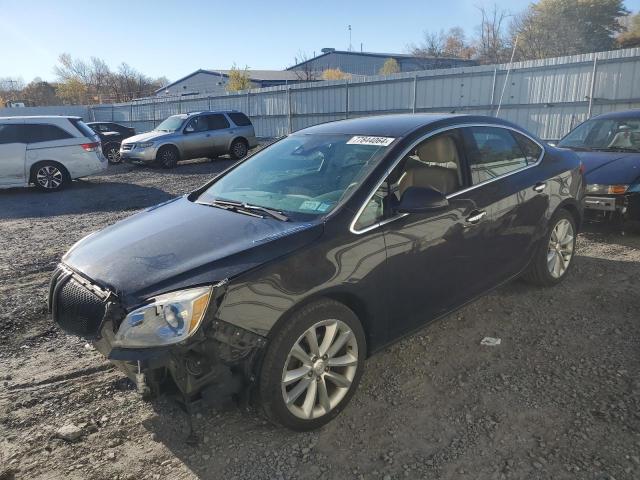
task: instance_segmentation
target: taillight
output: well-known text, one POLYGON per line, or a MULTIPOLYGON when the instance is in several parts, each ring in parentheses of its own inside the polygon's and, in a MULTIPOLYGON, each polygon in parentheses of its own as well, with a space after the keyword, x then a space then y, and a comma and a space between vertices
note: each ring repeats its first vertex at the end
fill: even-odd
POLYGON ((81 144, 81 146, 85 151, 92 152, 98 150, 100 146, 100 142, 92 142, 94 143, 89 143, 81 144))

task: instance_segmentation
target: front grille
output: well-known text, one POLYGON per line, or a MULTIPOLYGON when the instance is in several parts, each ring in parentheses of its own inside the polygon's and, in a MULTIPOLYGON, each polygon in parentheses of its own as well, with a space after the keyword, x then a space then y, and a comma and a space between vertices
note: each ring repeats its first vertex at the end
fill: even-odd
POLYGON ((52 281, 50 297, 51 301, 51 310, 55 321, 62 329, 68 333, 88 338, 94 338, 98 336, 100 327, 105 313, 106 304, 102 298, 88 288, 86 282, 68 273, 63 273, 60 275, 56 275, 52 281))
POLYGON ((122 150, 125 151, 129 151, 133 149, 135 144, 122 144, 121 147, 122 150))

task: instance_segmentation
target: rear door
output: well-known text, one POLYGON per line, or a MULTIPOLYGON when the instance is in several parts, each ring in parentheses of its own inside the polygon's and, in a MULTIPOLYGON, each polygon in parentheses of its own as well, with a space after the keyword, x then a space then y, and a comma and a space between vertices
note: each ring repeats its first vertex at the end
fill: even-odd
POLYGON ((207 117, 209 128, 211 135, 211 147, 214 154, 223 154, 227 153, 230 144, 233 138, 234 133, 229 122, 224 114, 209 114, 207 117))
MULTIPOLYGON (((86 163, 86 152, 80 145, 90 139, 72 135, 70 132, 56 125, 41 123, 26 123, 24 125, 27 143, 27 170, 35 163, 42 160, 51 160, 59 162, 65 166, 69 172, 73 171, 75 165, 86 163)), ((98 138, 95 134, 93 138, 98 138)))
POLYGON ((497 126, 473 126, 462 129, 465 147, 467 166, 466 171, 470 186, 468 190, 457 194, 454 198, 473 202, 478 215, 483 215, 487 237, 492 240, 487 243, 484 253, 485 275, 479 287, 479 292, 489 289, 521 271, 530 259, 537 235, 544 224, 544 217, 549 205, 546 182, 536 174, 536 167, 543 155, 543 148, 538 143, 522 134, 511 129, 497 126))
POLYGON ((24 185, 27 179, 25 169, 26 147, 26 143, 22 124, 12 123, 8 124, 0 124, 0 186, 13 186, 24 185))

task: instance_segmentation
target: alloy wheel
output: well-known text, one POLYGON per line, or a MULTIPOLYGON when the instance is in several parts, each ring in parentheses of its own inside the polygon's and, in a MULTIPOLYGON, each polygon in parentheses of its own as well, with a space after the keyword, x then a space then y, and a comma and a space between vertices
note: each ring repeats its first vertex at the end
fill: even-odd
POLYGON ((120 163, 121 160, 119 148, 113 147, 111 147, 107 152, 107 158, 110 163, 120 163))
POLYGON ((547 267, 551 276, 557 279, 563 276, 569 266, 573 256, 574 246, 574 232, 573 227, 570 221, 566 219, 561 219, 554 227, 551 233, 547 256, 547 267))
POLYGON ((247 153, 247 148, 245 144, 243 142, 239 141, 240 142, 236 142, 233 146, 233 153, 236 158, 243 158, 247 153))
POLYGON ((36 180, 40 186, 46 189, 51 189, 51 190, 59 188, 62 184, 64 179, 63 174, 57 167, 49 165, 39 168, 36 174, 36 180))
POLYGON ((290 350, 282 373, 281 388, 284 401, 289 411, 298 418, 311 419, 320 417, 328 413, 336 407, 349 391, 358 368, 358 346, 356 337, 347 324, 339 320, 330 319, 317 322, 301 335, 290 350))

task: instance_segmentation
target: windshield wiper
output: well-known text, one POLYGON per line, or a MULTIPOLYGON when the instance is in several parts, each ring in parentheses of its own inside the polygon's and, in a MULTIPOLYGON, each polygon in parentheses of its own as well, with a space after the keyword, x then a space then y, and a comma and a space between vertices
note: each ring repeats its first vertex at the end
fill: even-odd
POLYGON ((637 153, 640 151, 637 149, 635 149, 627 147, 608 147, 604 148, 595 148, 592 150, 607 152, 626 152, 637 153))
POLYGON ((217 199, 210 202, 197 202, 203 204, 250 215, 256 217, 263 218, 265 216, 254 212, 260 212, 281 221, 288 221, 289 219, 283 212, 265 207, 244 203, 225 200, 219 200, 217 199))

